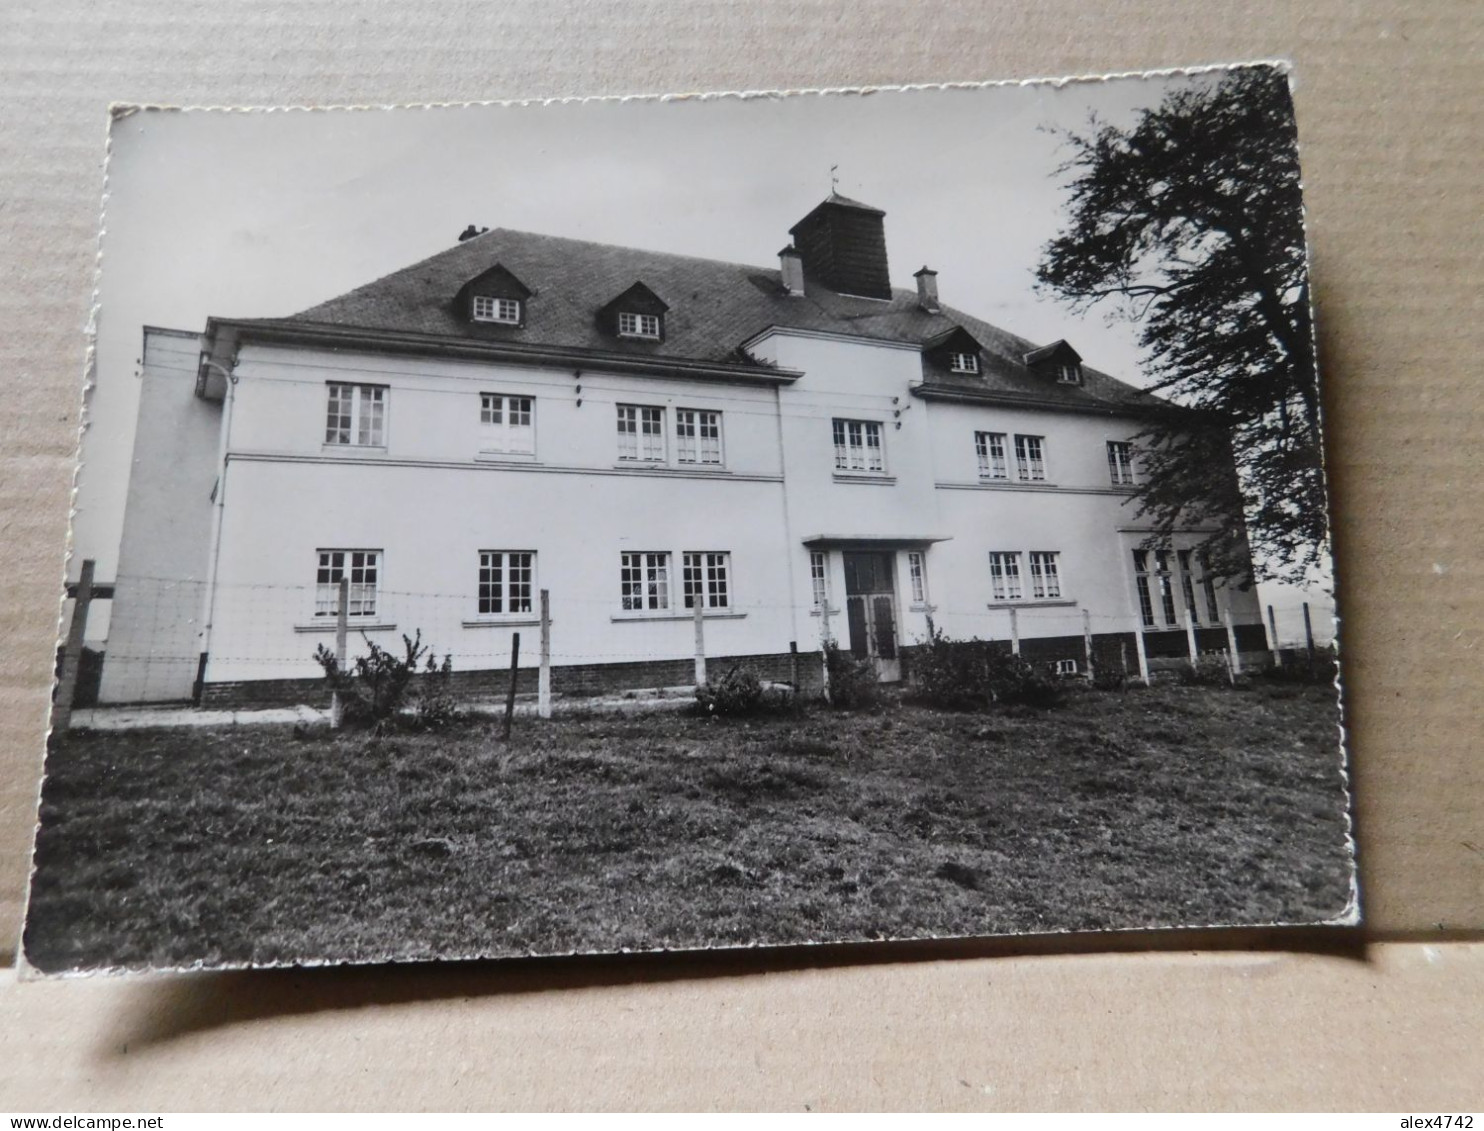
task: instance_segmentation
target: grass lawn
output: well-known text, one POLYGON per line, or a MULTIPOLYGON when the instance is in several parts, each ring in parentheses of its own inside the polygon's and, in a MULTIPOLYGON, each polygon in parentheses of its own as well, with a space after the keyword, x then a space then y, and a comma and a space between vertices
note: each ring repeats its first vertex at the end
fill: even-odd
POLYGON ((681 714, 522 721, 507 748, 487 721, 440 734, 374 738, 277 727, 73 733, 49 755, 26 952, 39 969, 444 957, 1174 925, 1297 923, 1336 918, 1348 902, 1349 864, 1333 689, 1259 685, 1247 690, 1169 687, 1121 692, 1078 691, 1061 710, 973 715, 896 704, 879 712, 718 721, 681 714))

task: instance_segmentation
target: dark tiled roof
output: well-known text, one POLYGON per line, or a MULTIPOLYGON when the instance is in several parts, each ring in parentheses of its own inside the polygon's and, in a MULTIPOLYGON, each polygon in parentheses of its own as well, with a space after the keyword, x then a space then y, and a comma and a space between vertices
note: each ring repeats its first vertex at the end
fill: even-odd
POLYGON ((1023 359, 1036 345, 946 305, 933 315, 919 308, 916 290, 894 289, 891 301, 844 296, 808 279, 804 296, 785 296, 777 270, 495 228, 426 259, 279 322, 410 333, 468 341, 505 342, 712 362, 736 362, 738 345, 773 326, 842 334, 895 343, 925 344, 961 325, 983 345, 985 354, 979 375, 952 374, 925 363, 924 380, 927 386, 1063 403, 1067 408, 1152 407, 1166 403, 1085 365, 1082 385, 1059 385, 1029 371, 1023 359), (467 321, 455 311, 454 297, 469 280, 498 264, 532 288, 523 328, 467 321), (598 311, 637 282, 642 282, 669 305, 663 341, 616 338, 600 329, 598 311))

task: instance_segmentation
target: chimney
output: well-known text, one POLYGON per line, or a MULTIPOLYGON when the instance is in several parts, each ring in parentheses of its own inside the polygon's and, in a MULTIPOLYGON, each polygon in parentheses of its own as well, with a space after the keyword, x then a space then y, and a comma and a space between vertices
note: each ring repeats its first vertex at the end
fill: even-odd
POLYGON ((889 300, 892 296, 887 260, 883 211, 833 193, 789 231, 811 278, 842 294, 889 300))
POLYGON ((802 296, 804 292, 803 262, 799 251, 790 244, 779 252, 782 288, 786 294, 793 297, 802 296))
POLYGON ((929 313, 939 313, 941 308, 939 302, 937 280, 937 272, 925 266, 913 275, 917 282, 919 307, 929 313))

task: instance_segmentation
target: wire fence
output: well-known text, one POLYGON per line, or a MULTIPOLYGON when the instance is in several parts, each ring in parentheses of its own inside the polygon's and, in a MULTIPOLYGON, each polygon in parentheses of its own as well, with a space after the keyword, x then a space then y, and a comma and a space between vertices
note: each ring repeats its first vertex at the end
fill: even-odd
MULTIPOLYGON (((541 696, 706 682, 707 665, 747 663, 766 678, 814 688, 824 679, 820 656, 826 640, 875 661, 888 678, 900 675, 901 662, 937 630, 952 638, 990 641, 1065 675, 1091 678, 1099 669, 1146 681, 1162 666, 1218 658, 1234 676, 1253 663, 1283 664, 1274 610, 1269 606, 1265 623, 1234 623, 1230 613, 1188 605, 1169 614, 1102 611, 1068 600, 987 603, 979 608, 936 608, 927 600, 900 603, 894 594, 852 594, 812 606, 705 588, 699 577, 644 587, 622 598, 573 595, 536 589, 529 577, 520 586, 460 592, 382 588, 372 579, 307 585, 217 582, 209 595, 202 580, 120 574, 111 586, 95 586, 88 562, 59 664, 58 708, 92 704, 302 697, 307 684, 324 678, 316 654, 322 647, 343 665, 374 643, 400 654, 405 635, 449 665, 468 694, 496 694, 495 674, 516 666, 520 690, 541 696), (107 646, 100 654, 84 651, 81 643, 91 600, 113 599, 107 646)), ((1307 604, 1303 609, 1309 656, 1315 651, 1307 604)))

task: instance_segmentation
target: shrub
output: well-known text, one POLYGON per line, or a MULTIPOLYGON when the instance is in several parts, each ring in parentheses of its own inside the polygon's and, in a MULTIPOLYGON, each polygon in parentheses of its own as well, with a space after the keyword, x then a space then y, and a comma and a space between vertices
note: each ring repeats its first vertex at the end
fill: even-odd
POLYGON ((849 652, 841 649, 831 640, 825 647, 825 658, 829 681, 828 699, 831 705, 838 709, 870 708, 879 701, 880 688, 875 669, 869 659, 859 659, 849 652))
POLYGON ((445 725, 456 712, 447 681, 452 669, 451 658, 446 656, 441 666, 436 663, 429 647, 421 644, 420 629, 412 639, 403 634, 404 654, 400 656, 382 647, 362 633, 367 649, 365 654, 356 657, 348 670, 341 668, 335 655, 324 645, 317 646, 315 658, 325 672, 327 683, 340 699, 342 723, 383 733, 393 727, 407 700, 410 685, 425 659, 429 685, 415 698, 413 722, 430 728, 445 725))
POLYGON ((1211 687, 1231 685, 1232 679, 1229 664, 1223 653, 1203 653, 1180 669, 1179 679, 1182 685, 1211 687))
POLYGON ((719 716, 734 716, 751 714, 759 710, 764 702, 763 688, 757 676, 747 668, 734 665, 719 679, 697 687, 696 696, 699 711, 704 714, 719 716))
POLYGON ((956 641, 948 638, 935 630, 914 658, 912 673, 915 698, 929 705, 950 710, 981 710, 995 704, 1006 706, 1051 707, 1061 702, 1062 690, 1058 682, 1045 667, 1033 665, 1022 658, 990 643, 978 640, 956 641))
POLYGON ((440 664, 430 652, 426 659, 424 674, 413 695, 412 720, 417 729, 432 731, 442 730, 463 717, 451 687, 452 664, 450 655, 446 654, 440 664))

